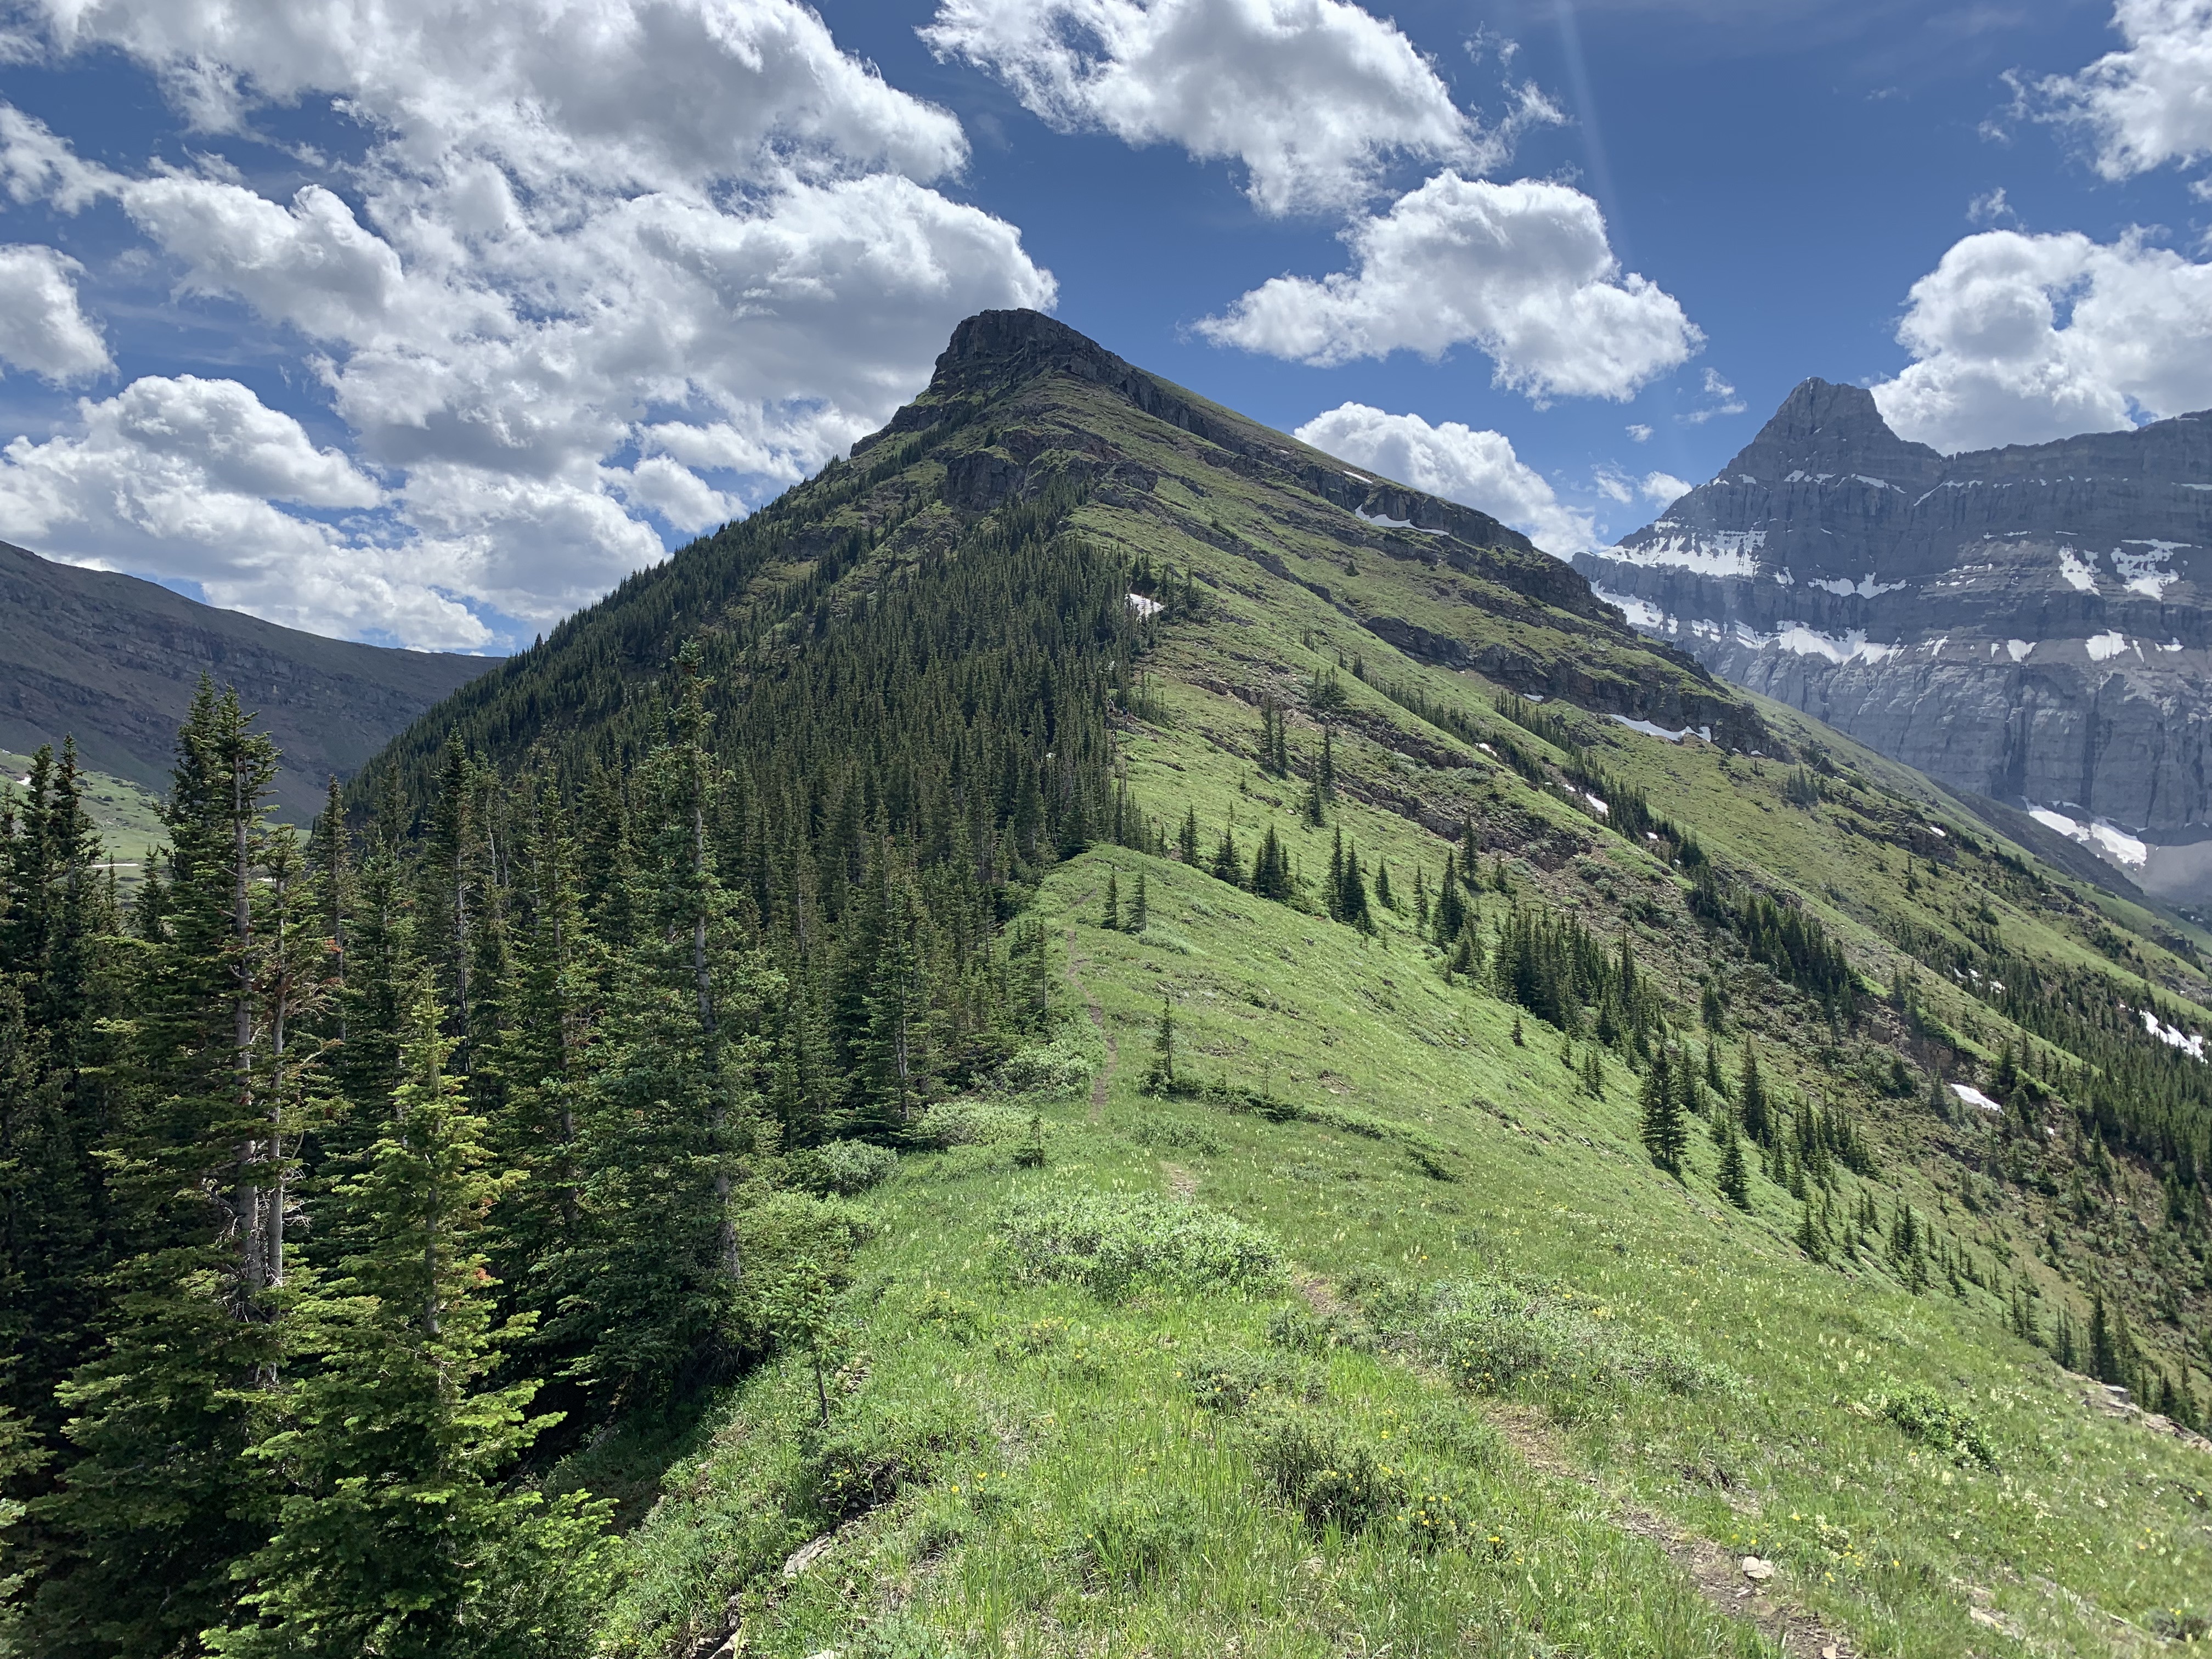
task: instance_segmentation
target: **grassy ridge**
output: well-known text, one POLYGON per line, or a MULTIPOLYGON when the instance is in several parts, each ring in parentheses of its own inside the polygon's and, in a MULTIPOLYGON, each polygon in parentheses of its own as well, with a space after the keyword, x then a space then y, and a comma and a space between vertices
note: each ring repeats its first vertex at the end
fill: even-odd
POLYGON ((751 1652, 1096 1652, 1332 1654, 1359 1637, 1396 1651, 1694 1653, 1771 1651, 1752 1622, 1717 1611, 1626 1510, 1778 1565, 1777 1590, 1873 1652, 1988 1652, 2009 1626, 2065 1651, 2127 1650, 2204 1613, 2206 1455, 2085 1408, 2080 1383, 2007 1334, 1990 1310, 1806 1264, 1789 1243, 1775 1190, 1747 1218, 1662 1176, 1634 1148, 1631 1109, 1544 1086, 1545 1054, 1512 1047, 1500 1007, 1455 1010, 1410 974, 1397 1011, 1376 1011, 1345 964, 1407 968, 1412 946, 1221 895, 1211 880, 1165 860, 1143 860, 1162 929, 1211 941, 1189 957, 1091 927, 1110 854, 1078 860, 1048 884, 1038 909, 1074 942, 1071 990, 1098 1006, 1120 1055, 1095 1116, 1086 1091, 1045 1102, 1047 1167, 1023 1171, 1006 1145, 915 1157, 867 1202, 878 1231, 849 1268, 852 1327, 826 1459, 806 1367, 793 1358, 744 1386, 632 1545, 641 1572, 607 1630, 616 1651, 659 1652, 682 1633, 714 1634, 734 1590, 751 1652), (1086 1193, 1178 1197, 1263 1231, 1286 1263, 1274 1282, 1196 1289, 1168 1275, 1111 1297, 1022 1274, 1002 1243, 1009 1209, 1086 1193), (1689 1354, 1708 1379, 1685 1392, 1620 1376, 1565 1392, 1550 1374, 1480 1393, 1458 1385, 1406 1311, 1403 1288, 1490 1274, 1537 1286, 1636 1345, 1689 1354), (1144 1096, 1134 1088, 1163 986, 1176 997, 1189 1044, 1279 1062, 1285 1092, 1363 1074, 1351 1097, 1377 1117, 1417 1121, 1451 1150, 1449 1182, 1327 1126, 1144 1096), (1389 1472, 1380 1513, 1360 1527, 1309 1520, 1270 1478, 1282 1418, 1389 1472), (1317 1370, 1325 1391, 1226 1413, 1199 1404, 1192 1377, 1267 1356, 1317 1370), (1917 1382, 1972 1416, 1995 1449, 1994 1469, 1911 1436, 1877 1402, 1917 1382), (879 1506, 839 1514, 839 1459, 897 1469, 879 1506), (1265 973, 1303 988, 1295 1006, 1262 1009, 1231 989, 1265 973), (1531 1463, 1523 1409, 1539 1408, 1560 1466, 1531 1463), (1417 1544, 1406 1505, 1453 1517, 1450 1537, 1417 1544), (793 1580, 781 1565, 809 1538, 835 1533, 828 1554, 793 1580))
MULTIPOLYGON (((1098 546, 1191 583, 1198 613, 1155 639, 1116 742, 1130 799, 1164 844, 1194 815, 1202 866, 1225 830, 1247 860, 1272 830, 1306 895, 1302 908, 1261 899, 1175 860, 1103 847, 1052 871, 1036 896, 1067 1022, 1043 1079, 1088 1047, 1095 1082, 961 1109, 970 1144, 914 1155, 864 1203, 874 1236, 844 1267, 835 1352, 782 1355, 672 1443, 639 1429, 590 1453, 563 1476, 651 1504, 602 1640, 611 1653, 918 1654, 1764 1653, 1863 1653, 2147 1652, 2206 1632, 2212 1453, 2102 1408, 2102 1392, 2014 1333, 2023 1304, 2045 1334, 2106 1294, 2157 1361, 2204 1389, 2205 1249, 2144 1165, 2055 1123, 2045 1136, 1961 1105, 1948 1081, 1987 1081, 2007 1051, 2051 1060, 1970 963, 2021 960, 2209 1024, 2200 939, 2036 863, 1893 765, 1796 716, 1717 689, 1638 642, 1255 471, 1092 384, 1053 380, 1016 396, 986 430, 943 436, 893 495, 927 494, 983 453, 1042 475, 1079 464, 1094 483, 1076 523, 1098 546), (1836 1176, 1831 1261, 1800 1248, 1808 1206, 1763 1170, 1740 1210, 1720 1195, 1716 1138, 1693 1121, 1680 1180, 1654 1167, 1638 1138, 1640 1077, 1620 1050, 1549 1026, 1443 968, 1411 915, 1469 823, 1492 884, 1474 896, 1491 941, 1510 906, 1538 906, 1632 947, 1684 1051, 1732 1079, 1752 1049, 1777 1094, 1863 1127, 1868 1170, 1836 1176), (1799 903, 1851 961, 1858 1018, 1799 991, 1696 917, 1676 843, 1615 833, 1576 767, 1688 831, 1729 890, 1799 903), (1397 896, 1364 933, 1316 913, 1338 835, 1397 896), (1658 740, 1574 703, 1683 725, 1713 696, 1730 701, 1734 748, 1658 740), (1141 1091, 1164 1004, 1174 1012, 1179 1091, 1141 1091), (1396 649, 1397 622, 1456 644, 1492 680, 1396 649), (1141 872, 1151 924, 1140 936, 1100 927, 1109 872, 1125 906, 1141 872), (1579 690, 1516 726, 1494 704, 1504 686, 1579 690), (1285 711, 1292 776, 1262 769, 1261 704, 1285 711), (1306 809, 1326 724, 1339 789, 1319 825, 1306 809), (1885 1248, 1905 1213, 1939 1268, 1924 1278, 1885 1248)), ((854 580, 897 580, 939 507, 890 534, 854 580)), ((2124 1029, 2113 1053, 2167 1060, 2124 1029)), ((838 509, 874 533, 865 489, 838 509)))

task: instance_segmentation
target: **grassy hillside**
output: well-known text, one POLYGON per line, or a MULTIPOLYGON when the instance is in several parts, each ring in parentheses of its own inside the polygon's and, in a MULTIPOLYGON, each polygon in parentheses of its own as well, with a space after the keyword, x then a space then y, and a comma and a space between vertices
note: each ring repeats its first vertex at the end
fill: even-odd
POLYGON ((948 580, 988 516, 1054 492, 1091 556, 1119 562, 1148 620, 1112 688, 1118 803, 1085 850, 1008 896, 1046 939, 1059 1033, 905 1127, 896 1174, 855 1152, 792 1166, 852 1197, 860 1244, 833 1263, 829 1303, 789 1316, 773 1359, 703 1404, 610 1425, 555 1477, 621 1499, 628 1530, 599 1645, 617 1655, 2146 1652, 2203 1638, 2212 1611, 2212 1446, 2086 1375, 2124 1376, 2191 1421, 2210 1396, 2205 1063, 2181 1042, 2211 1025, 2200 937, 2036 860, 1909 774, 1645 642, 1510 531, 1357 473, 1042 325, 957 341, 930 392, 853 459, 645 576, 419 724, 357 787, 428 796, 449 730, 493 759, 579 781, 668 729, 661 674, 678 641, 697 640, 727 721, 835 638, 948 580), (1654 1164, 1644 1105, 1660 1072, 1696 1082, 1678 1174, 1654 1164), (1365 926, 1328 918, 1325 877, 1343 848, 1364 870, 1365 926), (1420 923, 1455 861, 1475 920, 1442 945, 1420 923), (1249 891, 1252 856, 1271 830, 1290 866, 1287 900, 1249 891), (1770 1132, 1752 1137, 1747 1063, 1762 1074, 1770 1132), (1741 1206, 1720 1190, 1730 1139, 1748 1166, 1741 1206), (1238 850, 1241 885, 1209 873, 1224 833, 1238 850), (1536 939, 1521 981, 1497 962, 1536 939), (1174 1080, 1154 1061, 1170 1018, 1174 1080))
POLYGON ((284 750, 288 771, 279 782, 279 806, 286 817, 302 823, 320 807, 330 775, 348 776, 417 714, 492 665, 489 659, 397 649, 327 639, 204 605, 136 577, 60 564, 0 542, 0 659, 9 671, 0 684, 0 744, 26 753, 73 736, 87 765, 143 788, 161 788, 173 760, 174 736, 202 674, 236 688, 284 750))
MULTIPOLYGON (((166 840, 157 799, 136 783, 95 771, 81 774, 83 799, 100 832, 107 856, 116 863, 120 878, 133 880, 153 849, 166 840)), ((0 751, 0 769, 20 788, 33 762, 30 756, 0 751)))

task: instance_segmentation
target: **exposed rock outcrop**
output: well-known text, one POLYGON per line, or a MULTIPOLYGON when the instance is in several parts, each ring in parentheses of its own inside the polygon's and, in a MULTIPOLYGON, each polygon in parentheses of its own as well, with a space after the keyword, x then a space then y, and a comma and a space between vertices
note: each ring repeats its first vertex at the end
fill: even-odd
POLYGON ((2212 410, 2124 431, 1947 457, 1891 433, 1864 389, 1810 380, 1796 388, 1762 431, 1721 473, 1615 548, 1579 556, 1575 566, 1640 629, 1681 646, 1721 675, 1791 704, 1947 782, 2037 811, 2045 823, 2093 846, 2146 890, 2183 899, 2212 899, 2212 410))

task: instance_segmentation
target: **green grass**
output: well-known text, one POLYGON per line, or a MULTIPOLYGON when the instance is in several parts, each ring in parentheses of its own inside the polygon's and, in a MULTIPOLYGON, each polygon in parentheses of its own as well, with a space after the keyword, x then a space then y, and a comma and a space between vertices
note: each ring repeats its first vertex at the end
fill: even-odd
MULTIPOLYGON (((1910 1290, 1875 1244, 1817 1266, 1793 1242, 1803 1206, 1756 1171, 1747 1212, 1717 1195, 1713 1140, 1695 1123, 1680 1180, 1654 1169, 1638 1141, 1636 1078, 1608 1051, 1586 1085, 1587 1046, 1442 973, 1407 913, 1468 816, 1514 891, 1633 945, 1686 1038, 1718 1044, 1727 1076, 1753 1046, 1778 1093, 1849 1109, 1866 1127, 1880 1174, 1841 1177, 1838 1210, 1908 1204, 1969 1263, 2028 1285, 2043 1321, 2106 1283, 2171 1364, 2184 1336, 2149 1310, 2160 1279, 2200 1312, 2212 1283, 2139 1169, 2100 1167, 2093 1230, 2034 1180, 1994 1178, 2016 1152, 1978 1114, 1929 1110, 1927 1075, 1890 1100, 1880 1069, 1913 1048, 1884 992, 1898 970, 1972 1057, 2020 1039, 1985 993, 1911 965, 1891 939, 1902 925, 2137 978, 2203 1006, 2192 937, 2157 943, 2161 919, 2006 852, 1989 831, 1913 775, 1772 704, 1757 704, 1778 745, 1818 746, 1837 769, 1809 810, 1784 795, 1796 763, 1662 742, 1553 703, 1595 761, 1696 836, 1733 878, 1798 896, 1849 951, 1867 993, 1862 1029, 1839 1028, 1686 914, 1683 872, 1349 672, 1419 690, 1483 732, 1557 762, 1560 752, 1495 714, 1488 683, 1401 656, 1355 618, 1402 617, 1530 676, 1665 698, 1717 695, 1637 646, 1358 526, 1342 508, 1240 474, 1204 440, 1142 418, 1104 390, 1058 386, 1022 418, 1118 453, 1152 476, 1143 491, 1103 489, 1079 516, 1087 534, 1201 580, 1208 615, 1164 636, 1146 660, 1158 714, 1119 732, 1131 793, 1167 836, 1194 810, 1206 855, 1228 827, 1248 858, 1271 826, 1312 889, 1340 830, 1401 896, 1370 936, 1235 890, 1176 861, 1101 848, 1052 871, 1029 909, 1048 929, 1063 1023, 991 1098, 936 1107, 895 1176, 855 1200, 877 1223, 842 1274, 848 1333, 823 1429, 807 1366, 781 1358, 714 1401, 696 1432, 638 1449, 673 1458, 600 1634, 610 1655, 703 1652, 734 1626, 757 1655, 1747 1655, 1777 1651, 1729 1592, 1717 1607, 1680 1563, 1758 1554, 1778 1565, 1770 1590, 1866 1654, 2138 1653, 2203 1633, 2212 1607, 2212 1455, 2085 1404, 2087 1384, 2009 1332, 2003 1301, 1970 1281, 1910 1290), (1301 773, 1321 744, 1304 696, 1315 672, 1340 674, 1333 741, 1345 789, 1323 830, 1303 822, 1304 783, 1255 769, 1261 696, 1285 703, 1301 773), (1140 1090, 1163 1002, 1175 1011, 1179 1090, 1165 1099, 1140 1090), (1140 938, 1097 926, 1109 868, 1126 905, 1143 870, 1152 924, 1140 938), (1727 994, 1723 1030, 1700 1028, 1698 993, 1709 975, 1727 994), (793 1551, 826 1538, 825 1553, 789 1577, 793 1551), (1036 1113, 1044 1167, 1024 1167, 1036 1113)), ((2088 1170, 2091 1148, 2054 1145, 2052 1168, 2088 1170)))
POLYGON ((1713 1611, 1660 1549, 1621 1526, 1623 1505, 1639 1505, 1726 1549, 1777 1560, 1785 1593, 1872 1652, 1967 1655, 2010 1648, 1974 1607, 2062 1651, 2130 1650, 2157 1626, 2206 1613, 2208 1457, 2085 1409, 2080 1383, 2004 1333, 1992 1310, 1808 1264, 1786 1242, 1784 1198, 1764 1182, 1752 1217, 1712 1200, 1708 1174, 1676 1184, 1636 1152, 1625 1086, 1602 1102, 1557 1087, 1544 1050, 1512 1048, 1502 1006, 1439 983, 1402 937, 1364 943, 1348 929, 1245 898, 1170 861, 1144 861, 1156 914, 1208 950, 1186 958, 1091 926, 1111 852, 1064 866, 1039 895, 1038 914, 1075 940, 1075 987, 1097 1004, 1121 1056, 1095 1123, 1081 1089, 1044 1102, 1046 1169, 1018 1170, 1006 1144, 915 1156, 866 1201, 880 1231, 854 1261, 845 1302, 857 1322, 833 1418, 885 1501, 859 1511, 823 1495, 811 1381, 781 1363, 732 1391, 710 1443, 671 1471, 659 1510, 629 1541, 636 1571, 606 1628, 611 1651, 657 1654, 718 1625, 734 1593, 753 1653, 1091 1653, 1324 1655, 1358 1651, 1679 1655, 1771 1651, 1747 1624, 1713 1611), (1352 1101, 1379 1122, 1417 1123, 1446 1149, 1451 1179, 1439 1182, 1382 1142, 1316 1121, 1145 1097, 1133 1085, 1164 991, 1200 1062, 1319 1105, 1352 1101), (1325 1330, 1306 1294, 1365 1340, 1305 1343, 1326 1388, 1224 1413, 1193 1384, 1225 1356, 1298 1356, 1297 1330, 1325 1330), (1369 1466, 1362 1525, 1300 1504, 1279 1443, 1284 1424, 1369 1466), (1502 1397, 1540 1407, 1583 1480, 1534 1468, 1492 1425, 1502 1397), (1268 1241, 1282 1273, 1186 1272, 1181 1226, 1268 1241), (1031 1272, 1041 1217, 1067 1236, 1115 1236, 1112 1273, 1031 1272), (1512 1345, 1546 1358, 1504 1382, 1475 1381, 1453 1364, 1454 1344, 1512 1345), (1958 1413, 1995 1460, 1956 1455, 1957 1425, 1908 1429, 1887 1404, 1909 1390, 1918 1418, 1958 1413), (806 1539, 836 1531, 830 1553, 793 1583, 781 1565, 806 1539), (1205 1127, 1171 1147, 1150 1131, 1161 1121, 1205 1127))
MULTIPOLYGON (((167 842, 167 834, 160 817, 160 804, 153 795, 135 783, 98 772, 83 772, 80 777, 88 809, 100 828, 108 857, 115 860, 120 878, 134 879, 154 848, 167 842)), ((0 766, 11 781, 26 777, 33 763, 29 757, 0 751, 0 766)), ((14 789, 19 799, 24 792, 17 784, 14 789)))

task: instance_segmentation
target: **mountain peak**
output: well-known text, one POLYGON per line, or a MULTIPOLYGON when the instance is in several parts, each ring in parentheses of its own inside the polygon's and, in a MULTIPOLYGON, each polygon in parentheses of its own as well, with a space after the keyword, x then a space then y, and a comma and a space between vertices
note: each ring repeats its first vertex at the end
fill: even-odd
POLYGON ((1934 448, 1899 439, 1887 424, 1870 392, 1865 387, 1811 377, 1799 382, 1752 441, 1731 462, 1725 474, 1744 473, 1764 479, 1779 478, 1792 471, 1917 475, 1941 466, 1943 459, 1934 448))

